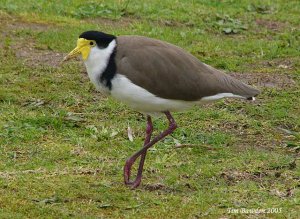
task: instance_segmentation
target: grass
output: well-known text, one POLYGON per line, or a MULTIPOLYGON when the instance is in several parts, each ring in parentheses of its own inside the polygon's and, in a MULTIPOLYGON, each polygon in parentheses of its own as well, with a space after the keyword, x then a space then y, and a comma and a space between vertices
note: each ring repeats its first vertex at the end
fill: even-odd
MULTIPOLYGON (((57 4, 53 1, 16 1, 3 0, 0 6, 1 33, 0 53, 0 218, 213 218, 266 218, 297 218, 299 210, 299 185, 300 111, 299 104, 300 70, 299 60, 300 48, 299 14, 300 6, 298 1, 239 1, 173 1, 145 0, 93 1, 65 0, 57 4), (203 61, 227 72, 236 72, 240 78, 260 88, 263 92, 254 103, 224 100, 205 107, 196 107, 189 111, 174 114, 179 127, 174 134, 155 146, 149 153, 145 166, 144 178, 141 187, 133 191, 123 185, 122 171, 125 160, 142 146, 146 118, 114 100, 103 96, 96 92, 86 76, 82 64, 78 60, 60 67, 61 58, 74 47, 78 36, 81 32, 90 29, 100 30, 118 35, 129 34, 145 35, 173 43, 184 48, 203 61), (232 209, 260 209, 281 208, 281 213, 263 214, 249 214, 228 213, 232 209), (128 125, 134 132, 134 141, 130 142, 127 136, 128 125), (179 143, 187 147, 174 147, 179 143)), ((156 119, 155 124, 156 134, 166 126, 165 121, 156 119)))

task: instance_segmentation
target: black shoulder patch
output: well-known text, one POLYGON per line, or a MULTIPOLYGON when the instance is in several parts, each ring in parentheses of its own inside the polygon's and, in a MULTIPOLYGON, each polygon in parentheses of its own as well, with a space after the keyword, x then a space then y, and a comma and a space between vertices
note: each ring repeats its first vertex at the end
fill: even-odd
POLYGON ((111 81, 114 77, 116 74, 116 65, 115 61, 116 49, 116 47, 110 56, 108 64, 106 68, 102 74, 100 78, 100 82, 102 83, 111 90, 112 89, 112 85, 111 81))

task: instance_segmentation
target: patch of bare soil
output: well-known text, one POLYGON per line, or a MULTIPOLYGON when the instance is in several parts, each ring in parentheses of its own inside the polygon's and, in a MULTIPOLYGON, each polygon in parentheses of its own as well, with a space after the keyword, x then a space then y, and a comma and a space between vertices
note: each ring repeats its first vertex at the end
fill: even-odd
MULTIPOLYGON (((116 20, 105 18, 88 18, 83 20, 86 21, 86 22, 98 25, 104 26, 104 28, 113 27, 127 27, 133 24, 135 24, 139 22, 140 21, 138 17, 123 17, 120 19, 116 20)), ((193 27, 196 25, 195 24, 191 22, 187 22, 183 23, 177 21, 171 20, 161 20, 157 19, 159 20, 148 20, 152 23, 156 25, 174 27, 193 27)))
POLYGON ((295 81, 293 80, 292 76, 287 74, 271 73, 244 73, 230 72, 232 73, 228 73, 235 78, 240 80, 250 85, 255 85, 261 87, 277 88, 282 89, 293 86, 295 85, 295 81))
POLYGON ((159 183, 155 183, 157 184, 148 184, 142 187, 146 190, 149 191, 153 192, 151 191, 157 191, 165 193, 170 193, 174 192, 174 189, 171 188, 166 186, 166 185, 159 183))
POLYGON ((150 191, 161 190, 165 189, 167 187, 165 185, 158 183, 156 184, 148 184, 144 186, 145 189, 150 191))
POLYGON ((258 149, 264 151, 272 150, 272 149, 280 147, 283 147, 285 143, 280 139, 282 138, 266 139, 264 135, 260 133, 261 134, 243 134, 239 135, 239 139, 235 146, 235 149, 238 151, 243 151, 247 148, 253 148, 258 149))
POLYGON ((295 70, 295 64, 299 62, 300 61, 299 58, 297 58, 293 57, 295 58, 283 59, 274 59, 270 61, 265 61, 259 64, 262 66, 267 67, 271 67, 279 69, 290 70, 295 70))
MULTIPOLYGON (((275 148, 286 148, 289 141, 295 138, 290 134, 284 133, 278 129, 263 129, 262 131, 258 131, 254 129, 252 129, 250 125, 245 122, 241 121, 224 121, 215 126, 210 130, 215 131, 219 131, 233 135, 238 138, 234 144, 234 149, 238 152, 242 152, 248 148, 253 148, 265 151, 272 150, 275 148)), ((235 109, 235 113, 240 114, 246 114, 244 107, 239 108, 241 109, 235 109)), ((252 103, 246 103, 249 104, 254 104, 258 106, 263 102, 258 96, 258 99, 252 103)), ((225 100, 226 107, 231 105, 230 102, 235 100, 225 100)), ((295 153, 295 148, 291 147, 289 151, 295 153)), ((281 129, 282 130, 290 132, 289 130, 281 129)))
POLYGON ((231 185, 232 185, 241 181, 246 180, 261 181, 263 177, 267 176, 269 174, 265 172, 256 172, 252 173, 248 172, 243 172, 236 170, 229 170, 231 171, 226 171, 221 173, 220 176, 225 179, 228 184, 231 185))
MULTIPOLYGON (((253 172, 234 170, 227 170, 221 173, 219 177, 223 178, 228 185, 234 185, 242 181, 249 180, 257 182, 263 184, 267 183, 272 186, 272 182, 277 179, 281 180, 285 180, 287 181, 291 179, 286 178, 286 175, 281 170, 275 169, 270 169, 260 168, 262 169, 254 172, 253 172)), ((292 197, 294 194, 294 188, 292 187, 287 186, 284 190, 285 191, 280 191, 278 190, 274 187, 273 189, 269 190, 270 194, 275 195, 279 197, 284 198, 292 197)), ((290 169, 289 165, 287 166, 280 167, 280 169, 290 169)))
POLYGON ((157 20, 159 21, 155 21, 154 23, 158 23, 156 24, 172 27, 194 27, 196 26, 195 23, 188 21, 190 22, 180 22, 172 20, 157 20))
MULTIPOLYGON (((13 42, 14 44, 10 47, 15 53, 17 58, 23 59, 26 65, 35 67, 40 66, 45 66, 58 67, 62 60, 65 54, 49 50, 46 47, 45 49, 41 48, 37 48, 33 40, 26 40, 26 44, 22 38, 18 38, 18 41, 13 42)), ((13 19, 5 19, 3 22, 3 27, 0 31, 3 38, 10 36, 15 34, 16 30, 29 29, 36 31, 44 31, 48 29, 50 25, 42 23, 31 23, 20 20, 18 20, 11 18, 13 19)), ((1 42, 1 48, 3 46, 1 42)))
POLYGON ((113 27, 126 27, 130 26, 130 25, 138 22, 138 19, 133 18, 129 17, 123 17, 120 19, 116 20, 105 18, 90 18, 84 19, 85 22, 98 25, 103 26, 106 28, 113 27))
POLYGON ((13 46, 12 47, 16 53, 16 57, 19 58, 23 59, 27 65, 35 67, 40 66, 44 66, 59 67, 60 64, 66 54, 53 51, 37 49, 34 43, 32 42, 33 43, 21 44, 17 44, 13 46))
POLYGON ((49 29, 50 27, 53 28, 55 26, 47 23, 45 23, 27 22, 18 18, 13 17, 9 16, 2 17, 0 16, 1 21, 1 25, 0 30, 2 36, 7 36, 15 34, 16 31, 28 29, 39 32, 45 31, 49 29))
POLYGON ((268 29, 273 31, 277 31, 281 30, 286 27, 286 24, 282 22, 276 21, 267 20, 263 19, 257 19, 256 22, 257 25, 268 29))
POLYGON ((14 21, 6 24, 6 29, 11 31, 16 30, 29 29, 35 31, 44 31, 48 30, 51 25, 43 23, 32 23, 21 21, 14 21))
POLYGON ((18 177, 22 175, 27 175, 36 174, 40 175, 39 178, 43 178, 54 177, 60 175, 96 175, 100 173, 101 171, 101 169, 96 168, 96 169, 80 167, 75 167, 73 168, 67 168, 51 171, 47 170, 43 168, 34 169, 30 170, 14 171, 9 172, 9 171, 0 172, 0 178, 8 178, 6 179, 14 178, 18 177))

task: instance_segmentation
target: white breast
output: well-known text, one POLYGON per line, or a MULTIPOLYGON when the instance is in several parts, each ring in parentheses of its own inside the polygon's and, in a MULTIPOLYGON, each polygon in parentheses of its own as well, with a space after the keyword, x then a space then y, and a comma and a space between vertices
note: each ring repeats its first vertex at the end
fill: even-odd
POLYGON ((96 46, 97 47, 92 47, 89 55, 87 60, 84 62, 88 73, 88 75, 91 81, 95 86, 97 90, 107 93, 109 91, 107 87, 106 87, 100 82, 100 78, 101 76, 108 64, 110 56, 112 53, 116 45, 116 41, 114 40, 105 48, 101 49, 96 46))

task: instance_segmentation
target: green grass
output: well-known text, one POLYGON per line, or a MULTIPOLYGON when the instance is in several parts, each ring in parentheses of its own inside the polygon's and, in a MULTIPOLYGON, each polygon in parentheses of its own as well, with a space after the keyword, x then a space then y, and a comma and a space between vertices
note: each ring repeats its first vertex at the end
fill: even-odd
MULTIPOLYGON (((300 109, 299 105, 300 75, 300 44, 299 17, 300 5, 298 1, 217 1, 130 0, 108 1, 94 1, 64 0, 58 4, 53 1, 16 1, 2 0, 0 7, 0 58, 0 218, 222 218, 266 218, 297 218, 299 210, 299 192, 300 109), (144 117, 111 98, 104 97, 97 93, 85 75, 82 65, 79 61, 60 66, 59 62, 64 54, 74 48, 78 34, 90 28, 119 35, 132 34, 148 36, 171 42, 187 50, 204 62, 228 72, 239 72, 242 77, 261 89, 262 93, 255 103, 223 100, 205 107, 196 107, 186 112, 174 114, 179 127, 172 136, 157 144, 148 154, 142 184, 137 190, 131 190, 123 185, 123 166, 127 158, 141 147, 144 135, 145 121, 144 117), (228 208, 243 209, 258 209, 281 208, 283 212, 275 214, 228 214, 228 208), (134 132, 134 141, 130 142, 127 136, 128 124, 134 132), (178 142, 189 146, 175 149, 178 142)), ((155 134, 166 127, 165 119, 156 119, 155 124, 155 134)))

